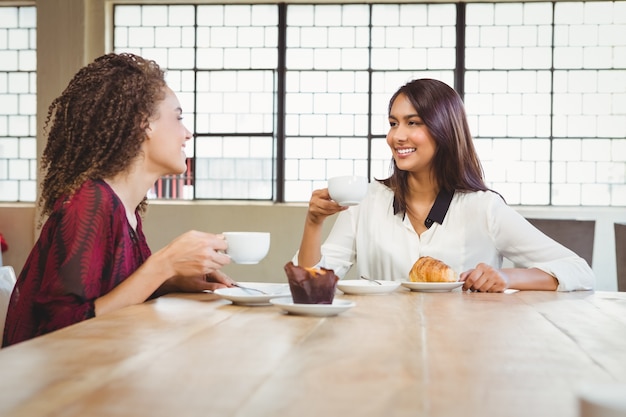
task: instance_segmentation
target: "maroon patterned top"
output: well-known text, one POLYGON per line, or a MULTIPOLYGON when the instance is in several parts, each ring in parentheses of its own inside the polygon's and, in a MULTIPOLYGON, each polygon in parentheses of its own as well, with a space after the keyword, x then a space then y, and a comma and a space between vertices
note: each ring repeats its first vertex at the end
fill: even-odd
POLYGON ((143 233, 140 216, 136 213, 138 223, 136 233, 127 221, 124 206, 112 189, 103 181, 86 181, 70 199, 63 198, 56 202, 54 209, 44 226, 40 236, 30 254, 18 279, 10 301, 3 338, 3 346, 14 344, 76 323, 95 316, 94 301, 111 290, 135 271, 151 254, 143 233))

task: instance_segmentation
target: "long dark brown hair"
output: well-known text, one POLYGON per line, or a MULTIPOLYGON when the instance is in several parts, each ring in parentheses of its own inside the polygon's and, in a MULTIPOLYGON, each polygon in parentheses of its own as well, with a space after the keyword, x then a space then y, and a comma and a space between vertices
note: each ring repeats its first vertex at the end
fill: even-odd
MULTIPOLYGON (((388 113, 390 114, 393 103, 400 94, 406 96, 428 129, 436 144, 436 149, 433 158, 434 175, 439 188, 449 192, 488 191, 483 179, 483 170, 474 147, 463 103, 457 92, 445 83, 434 79, 417 79, 407 83, 398 89, 390 99, 388 113)), ((379 181, 394 191, 394 213, 405 212, 408 192, 408 172, 399 169, 392 158, 390 177, 379 181)))
MULTIPOLYGON (((131 54, 115 54, 111 53, 100 57, 77 72, 61 95, 52 102, 49 108, 44 130, 48 131, 47 142, 41 161, 45 176, 41 184, 41 193, 39 204, 42 218, 51 212, 58 198, 72 195, 86 180, 107 178, 124 171, 140 153, 149 119, 156 112, 158 104, 165 96, 164 89, 166 85, 163 70, 153 61, 131 54)), ((139 208, 143 213, 146 203, 145 198, 139 208)))

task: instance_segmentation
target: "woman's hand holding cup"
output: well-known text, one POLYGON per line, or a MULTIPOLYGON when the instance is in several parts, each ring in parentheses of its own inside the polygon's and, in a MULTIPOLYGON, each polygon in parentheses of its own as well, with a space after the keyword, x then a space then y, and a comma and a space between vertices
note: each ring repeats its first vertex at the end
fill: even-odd
POLYGON ((189 231, 176 238, 168 245, 163 249, 173 268, 172 276, 204 276, 218 270, 224 266, 231 263, 231 259, 222 252, 229 246, 223 236, 197 231, 189 231))

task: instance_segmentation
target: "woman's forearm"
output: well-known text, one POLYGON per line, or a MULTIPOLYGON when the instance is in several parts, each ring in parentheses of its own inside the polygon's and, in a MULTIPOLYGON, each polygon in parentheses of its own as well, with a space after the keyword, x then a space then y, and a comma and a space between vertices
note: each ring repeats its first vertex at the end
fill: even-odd
POLYGON ((166 262, 162 253, 158 252, 148 258, 145 263, 126 279, 109 292, 100 297, 95 300, 95 315, 99 316, 119 309, 128 306, 142 303, 146 300, 168 279, 172 276, 171 270, 166 262))
POLYGON ((306 218, 301 244, 298 255, 298 265, 305 267, 311 267, 318 263, 321 258, 321 250, 323 223, 315 223, 306 218))
POLYGON ((522 290, 544 290, 553 291, 558 288, 558 280, 553 276, 537 268, 530 268, 526 269, 520 268, 508 268, 501 271, 508 277, 508 288, 522 290))

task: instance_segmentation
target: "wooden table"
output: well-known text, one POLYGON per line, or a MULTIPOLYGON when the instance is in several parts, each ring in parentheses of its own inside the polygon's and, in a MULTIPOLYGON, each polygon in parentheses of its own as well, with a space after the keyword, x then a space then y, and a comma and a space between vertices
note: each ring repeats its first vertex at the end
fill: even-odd
POLYGON ((324 318, 287 315, 274 306, 260 307, 236 306, 212 294, 172 295, 121 310, 0 351, 0 416, 168 416, 270 416, 274 417, 331 416, 415 416, 574 417, 578 415, 577 392, 582 383, 626 382, 626 293, 590 292, 563 293, 547 292, 519 292, 514 294, 448 293, 419 293, 401 289, 389 295, 339 296, 356 301, 356 307, 337 316, 324 318))

